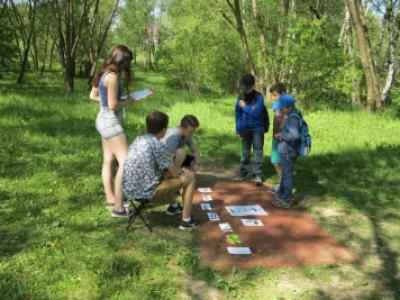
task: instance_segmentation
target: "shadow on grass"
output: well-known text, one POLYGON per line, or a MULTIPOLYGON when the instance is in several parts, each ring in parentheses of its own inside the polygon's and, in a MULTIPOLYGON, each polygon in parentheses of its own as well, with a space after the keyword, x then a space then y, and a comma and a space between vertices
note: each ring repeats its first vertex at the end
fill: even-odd
MULTIPOLYGON (((390 230, 382 228, 382 222, 388 222, 398 230, 399 226, 399 206, 398 196, 400 192, 400 146, 380 146, 373 150, 364 149, 347 151, 337 154, 315 155, 298 161, 296 167, 295 184, 297 191, 295 198, 299 204, 305 200, 306 196, 315 196, 323 199, 330 196, 344 200, 344 205, 357 210, 367 217, 373 232, 373 241, 367 240, 350 232, 345 240, 350 241, 355 240, 363 245, 361 249, 365 249, 365 253, 357 253, 361 260, 358 265, 370 254, 371 242, 376 245, 376 253, 381 261, 381 268, 374 273, 366 276, 379 282, 384 290, 390 291, 395 299, 400 299, 400 276, 398 268, 400 244, 393 239, 393 234, 390 230)), ((365 299, 374 299, 369 296, 365 296, 365 299)), ((340 228, 345 232, 349 229, 340 228)))

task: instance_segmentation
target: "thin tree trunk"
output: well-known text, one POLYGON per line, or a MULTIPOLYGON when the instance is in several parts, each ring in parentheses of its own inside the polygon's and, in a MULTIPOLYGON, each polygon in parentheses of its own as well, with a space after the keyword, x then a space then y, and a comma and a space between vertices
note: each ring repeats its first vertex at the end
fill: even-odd
POLYGON ((350 58, 351 63, 352 85, 351 102, 353 106, 357 106, 360 102, 360 94, 359 83, 357 79, 356 73, 357 67, 356 68, 355 54, 353 48, 353 34, 351 20, 349 10, 346 4, 345 21, 344 26, 345 46, 345 50, 348 54, 350 58))
POLYGON ((396 72, 398 68, 398 62, 395 58, 395 52, 398 39, 399 35, 400 19, 400 11, 397 20, 394 15, 393 8, 393 0, 387 0, 387 21, 389 37, 388 55, 387 57, 386 64, 388 67, 388 69, 385 82, 382 90, 381 97, 382 105, 389 101, 389 94, 393 85, 396 72))
MULTIPOLYGON (((34 30, 34 26, 36 17, 36 6, 37 0, 33 0, 33 4, 32 6, 29 2, 29 20, 30 30, 27 36, 26 37, 24 48, 20 71, 17 79, 17 83, 19 84, 23 82, 24 77, 26 69, 28 62, 28 56, 30 48, 30 45, 32 38, 34 30)), ((11 0, 11 4, 12 4, 16 14, 19 16, 17 9, 12 1, 11 0)))
POLYGON ((254 19, 256 20, 256 23, 259 35, 259 41, 260 45, 259 49, 262 62, 263 72, 263 76, 260 76, 260 83, 262 91, 265 95, 269 94, 268 93, 268 83, 270 78, 269 74, 270 74, 268 66, 268 56, 266 46, 266 37, 264 28, 263 23, 258 13, 257 4, 257 0, 252 0, 253 12, 254 19))
POLYGON ((247 63, 250 67, 251 73, 256 77, 258 77, 257 69, 252 56, 248 42, 247 36, 246 32, 244 28, 241 10, 239 0, 232 0, 234 1, 233 5, 230 0, 226 0, 227 3, 235 17, 235 23, 231 19, 218 4, 218 0, 214 0, 217 5, 220 13, 225 20, 239 33, 243 48, 245 57, 247 63))
POLYGON ((50 50, 50 57, 49 66, 49 70, 52 70, 54 57, 54 51, 56 43, 56 41, 57 40, 53 39, 52 44, 50 50))
POLYGON ((367 93, 367 111, 373 111, 381 109, 381 101, 379 87, 374 63, 369 39, 366 28, 364 20, 364 16, 362 12, 362 9, 359 4, 358 0, 346 0, 352 20, 356 29, 356 34, 358 42, 358 46, 360 50, 360 55, 365 77, 366 81, 367 93))
POLYGON ((49 33, 49 29, 50 31, 49 25, 47 25, 46 30, 46 35, 44 49, 44 54, 42 66, 40 69, 40 74, 43 75, 45 69, 47 57, 48 47, 49 33))

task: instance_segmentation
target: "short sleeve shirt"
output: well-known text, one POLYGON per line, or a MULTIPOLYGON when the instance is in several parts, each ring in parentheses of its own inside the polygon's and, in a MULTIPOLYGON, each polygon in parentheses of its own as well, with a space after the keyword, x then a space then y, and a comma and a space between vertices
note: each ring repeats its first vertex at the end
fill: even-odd
POLYGON ((129 148, 127 156, 124 163, 123 182, 123 191, 128 198, 129 199, 151 199, 155 194, 156 189, 160 182, 164 170, 170 166, 172 162, 171 156, 165 145, 158 140, 154 135, 148 134, 137 138, 136 138, 129 148))
POLYGON ((184 145, 188 145, 190 147, 195 144, 192 138, 188 138, 180 136, 180 127, 178 126, 176 127, 167 129, 166 135, 165 135, 163 139, 161 139, 161 142, 166 145, 167 148, 171 154, 175 153, 176 151, 184 145))
POLYGON ((282 113, 279 109, 274 108, 274 106, 272 107, 274 115, 273 130, 273 135, 274 135, 280 132, 281 130, 284 119, 284 117, 282 113))

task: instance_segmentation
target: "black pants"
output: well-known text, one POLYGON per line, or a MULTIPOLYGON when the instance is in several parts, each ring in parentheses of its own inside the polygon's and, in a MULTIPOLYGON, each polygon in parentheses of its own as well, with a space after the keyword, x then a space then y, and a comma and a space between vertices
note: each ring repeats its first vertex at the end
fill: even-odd
POLYGON ((185 159, 182 164, 182 167, 190 167, 193 162, 195 161, 195 157, 192 155, 186 155, 185 159))

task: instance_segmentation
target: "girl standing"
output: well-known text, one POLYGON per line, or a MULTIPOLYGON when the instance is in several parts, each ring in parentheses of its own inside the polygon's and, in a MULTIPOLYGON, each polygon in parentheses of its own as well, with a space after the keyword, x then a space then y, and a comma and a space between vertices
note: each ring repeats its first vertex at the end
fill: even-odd
POLYGON ((123 204, 122 181, 123 169, 123 165, 128 149, 127 141, 122 124, 122 120, 123 108, 128 106, 134 103, 134 99, 130 96, 125 100, 122 101, 121 97, 124 91, 124 88, 128 89, 131 79, 131 62, 133 55, 131 51, 125 46, 120 45, 114 48, 111 53, 104 62, 99 71, 94 78, 92 82, 92 89, 90 95, 91 99, 100 103, 100 110, 97 116, 96 123, 96 128, 101 136, 103 153, 102 180, 106 197, 106 206, 112 208, 112 217, 127 217, 127 212, 123 204), (114 190, 112 186, 112 171, 115 160, 118 162, 118 170, 115 176, 114 185, 114 190), (122 76, 124 84, 120 83, 122 76))

